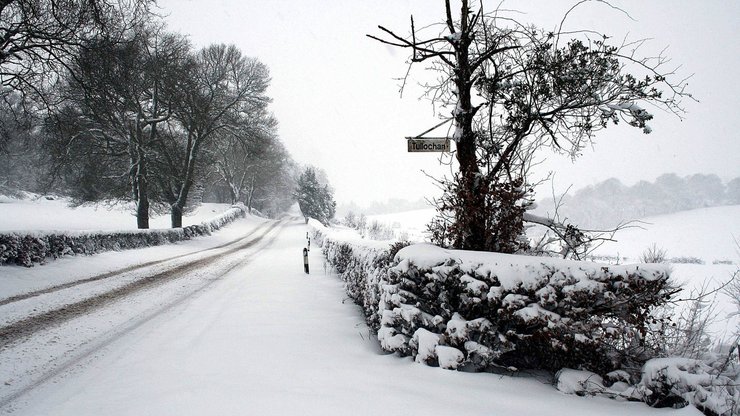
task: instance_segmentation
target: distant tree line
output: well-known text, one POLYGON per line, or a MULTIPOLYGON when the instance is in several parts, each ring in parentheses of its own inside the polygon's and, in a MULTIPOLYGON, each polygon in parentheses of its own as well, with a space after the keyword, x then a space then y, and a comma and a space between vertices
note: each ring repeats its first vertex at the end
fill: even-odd
POLYGON ((273 217, 293 204, 300 170, 277 135, 277 121, 267 108, 272 99, 266 94, 270 81, 269 69, 256 58, 247 57, 234 45, 216 44, 197 49, 182 35, 167 31, 158 17, 150 12, 150 0, 14 0, 0 4, 1 71, 0 134, 0 192, 21 189, 44 192, 53 191, 72 197, 78 203, 109 200, 134 201, 138 228, 148 228, 150 212, 170 212, 172 227, 182 227, 182 214, 199 201, 242 203, 273 217), (49 44, 33 49, 26 41, 35 35, 49 44), (27 30, 27 37, 15 39, 18 30, 27 30))
POLYGON ((550 199, 541 201, 536 211, 553 215, 559 201, 558 216, 591 228, 610 228, 621 222, 656 215, 667 214, 680 211, 715 206, 740 204, 740 176, 725 183, 715 174, 696 174, 683 177, 671 173, 661 175, 654 182, 642 181, 627 187, 614 177, 598 184, 581 189, 570 195, 566 195, 557 201, 550 199))

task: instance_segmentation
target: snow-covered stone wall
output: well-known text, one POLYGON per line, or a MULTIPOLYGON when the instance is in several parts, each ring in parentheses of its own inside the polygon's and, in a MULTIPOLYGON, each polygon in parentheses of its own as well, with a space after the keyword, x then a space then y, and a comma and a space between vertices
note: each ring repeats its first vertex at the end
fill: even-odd
POLYGON ((166 244, 190 239, 197 236, 209 235, 235 219, 245 217, 246 209, 243 205, 236 205, 232 208, 212 219, 198 224, 176 229, 159 229, 112 231, 80 232, 64 231, 66 232, 0 233, 0 264, 15 264, 30 267, 36 264, 41 264, 50 259, 54 259, 65 255, 90 254, 113 250, 121 250, 166 244))

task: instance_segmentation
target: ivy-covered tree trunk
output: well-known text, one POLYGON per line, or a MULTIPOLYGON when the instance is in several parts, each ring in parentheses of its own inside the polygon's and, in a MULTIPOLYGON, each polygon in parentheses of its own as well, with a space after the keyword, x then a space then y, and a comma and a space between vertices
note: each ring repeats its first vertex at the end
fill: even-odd
MULTIPOLYGON (((486 219, 482 211, 485 201, 485 195, 481 188, 481 175, 476 156, 476 137, 473 127, 473 120, 476 110, 473 106, 471 97, 472 81, 472 74, 468 50, 470 46, 471 40, 468 36, 466 25, 467 21, 463 17, 458 39, 453 45, 456 59, 456 67, 454 71, 454 82, 457 88, 457 103, 453 115, 456 128, 453 137, 456 143, 456 156, 460 166, 459 186, 457 188, 458 198, 462 206, 456 211, 455 216, 458 237, 455 246, 461 249, 472 250, 485 250, 486 232, 486 219)), ((463 1, 461 15, 466 17, 468 12, 467 1, 463 1)), ((453 28, 452 23, 448 21, 448 25, 453 28)))

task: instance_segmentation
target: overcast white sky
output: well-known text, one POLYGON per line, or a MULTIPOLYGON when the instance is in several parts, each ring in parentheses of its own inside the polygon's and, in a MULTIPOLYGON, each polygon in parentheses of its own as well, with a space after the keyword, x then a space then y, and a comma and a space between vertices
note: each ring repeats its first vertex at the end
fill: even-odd
MULTIPOLYGON (((312 164, 325 169, 336 192, 336 201, 364 203, 391 198, 413 199, 436 196, 437 190, 421 170, 434 174, 445 172, 432 153, 407 153, 404 137, 421 133, 438 122, 427 100, 418 100, 420 89, 410 89, 399 99, 397 79, 406 73, 406 52, 388 47, 366 38, 367 33, 378 34, 377 24, 408 34, 409 16, 413 13, 417 26, 442 20, 444 0, 281 0, 259 1, 233 0, 159 0, 170 29, 188 34, 196 47, 214 43, 232 43, 269 66, 273 80, 268 94, 273 98, 272 110, 280 123, 280 136, 297 161, 312 164)), ((628 34, 630 39, 651 38, 649 48, 657 52, 665 47, 681 75, 693 75, 688 87, 701 103, 685 102, 688 111, 683 122, 670 114, 656 113, 650 136, 624 126, 611 127, 598 136, 594 147, 573 164, 567 158, 551 156, 546 168, 557 170, 556 183, 559 190, 572 183, 576 189, 615 176, 628 185, 642 179, 651 180, 668 171, 679 174, 716 173, 724 179, 740 176, 740 118, 735 114, 740 108, 740 86, 737 78, 740 66, 740 32, 737 28, 740 6, 739 1, 636 1, 616 0, 611 2, 628 11, 634 20, 602 4, 592 3, 580 7, 569 19, 570 28, 593 29, 621 38, 628 34)), ((504 2, 504 7, 522 11, 521 20, 552 29, 575 1, 516 1, 504 2)), ((491 9, 499 2, 483 1, 491 9)))

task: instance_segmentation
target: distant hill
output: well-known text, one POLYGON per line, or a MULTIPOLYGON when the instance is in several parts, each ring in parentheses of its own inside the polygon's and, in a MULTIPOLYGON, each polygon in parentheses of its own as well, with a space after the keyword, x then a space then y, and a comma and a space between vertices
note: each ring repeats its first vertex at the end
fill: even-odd
MULTIPOLYGON (((652 216, 709 207, 740 204, 740 177, 724 183, 717 175, 697 174, 680 178, 675 174, 663 174, 653 182, 641 181, 632 186, 626 186, 617 179, 612 178, 595 185, 581 189, 562 198, 562 205, 557 209, 561 219, 567 218, 569 222, 584 228, 597 229, 611 228, 622 222, 652 216)), ((554 216, 556 205, 552 198, 546 198, 538 201, 535 211, 540 215, 554 216)))

